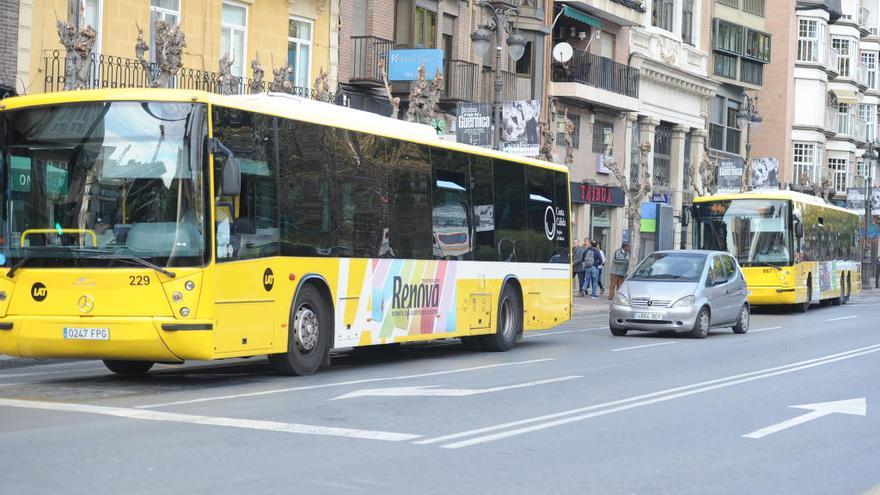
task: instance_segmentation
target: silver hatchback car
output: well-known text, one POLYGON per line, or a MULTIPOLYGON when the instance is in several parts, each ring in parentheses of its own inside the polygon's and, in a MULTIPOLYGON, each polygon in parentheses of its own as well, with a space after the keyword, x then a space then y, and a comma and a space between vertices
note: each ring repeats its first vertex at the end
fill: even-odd
POLYGON ((630 330, 687 332, 694 338, 705 338, 712 327, 731 326, 736 334, 746 334, 749 325, 750 309, 747 300, 748 293, 744 277, 736 260, 727 253, 715 251, 681 250, 655 252, 645 258, 625 281, 613 300, 610 308, 609 323, 611 333, 616 336, 624 336, 630 330))

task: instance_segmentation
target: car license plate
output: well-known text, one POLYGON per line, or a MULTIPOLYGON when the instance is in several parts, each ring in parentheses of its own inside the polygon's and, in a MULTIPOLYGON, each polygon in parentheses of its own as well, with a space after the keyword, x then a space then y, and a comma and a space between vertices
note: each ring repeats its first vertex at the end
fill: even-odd
POLYGON ((107 328, 91 328, 69 327, 63 327, 63 333, 64 339, 75 340, 110 340, 109 329, 107 328))
POLYGON ((652 312, 637 312, 633 314, 633 319, 638 320, 649 320, 658 321, 663 319, 662 313, 652 312))

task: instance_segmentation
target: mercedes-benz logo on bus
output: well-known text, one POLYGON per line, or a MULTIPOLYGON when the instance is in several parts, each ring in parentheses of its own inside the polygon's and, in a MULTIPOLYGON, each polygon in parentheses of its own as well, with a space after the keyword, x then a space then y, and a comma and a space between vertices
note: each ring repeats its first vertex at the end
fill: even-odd
POLYGON ((78 309, 81 313, 88 313, 92 311, 95 306, 95 302, 92 296, 85 294, 78 299, 77 305, 78 309))

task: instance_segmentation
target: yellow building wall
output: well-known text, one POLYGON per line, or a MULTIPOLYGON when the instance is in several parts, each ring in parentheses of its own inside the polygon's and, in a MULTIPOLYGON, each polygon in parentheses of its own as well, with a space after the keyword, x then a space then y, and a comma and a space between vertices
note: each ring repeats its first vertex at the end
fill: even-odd
MULTIPOLYGON (((265 80, 272 80, 272 70, 287 63, 288 17, 292 15, 313 20, 313 48, 310 80, 314 80, 321 70, 330 72, 330 36, 333 31, 330 21, 330 0, 245 0, 235 2, 248 8, 245 74, 249 80, 253 74, 249 63, 258 55, 266 71, 265 80)), ((181 25, 186 37, 183 61, 184 68, 215 72, 219 71, 222 0, 182 0, 181 25)), ((150 0, 103 0, 100 54, 134 59, 138 24, 144 31, 145 39, 149 38, 150 0)), ((45 57, 52 56, 53 50, 59 50, 62 60, 64 55, 55 27, 56 13, 60 19, 66 18, 67 0, 45 0, 33 7, 33 28, 30 41, 32 55, 28 75, 28 93, 44 92, 45 57)))

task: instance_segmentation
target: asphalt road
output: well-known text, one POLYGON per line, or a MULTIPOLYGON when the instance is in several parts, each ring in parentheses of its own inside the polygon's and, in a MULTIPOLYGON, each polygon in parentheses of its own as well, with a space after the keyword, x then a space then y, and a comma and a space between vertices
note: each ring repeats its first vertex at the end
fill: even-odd
POLYGON ((600 493, 746 493, 849 494, 880 492, 880 293, 874 291, 843 307, 815 307, 806 314, 754 313, 750 332, 743 336, 718 328, 705 340, 638 333, 612 338, 604 314, 584 315, 551 331, 527 335, 524 343, 509 353, 476 353, 450 343, 335 356, 332 366, 311 377, 290 378, 273 375, 264 360, 160 366, 141 380, 112 376, 97 362, 70 362, 0 371, 0 494, 171 493, 600 493))

